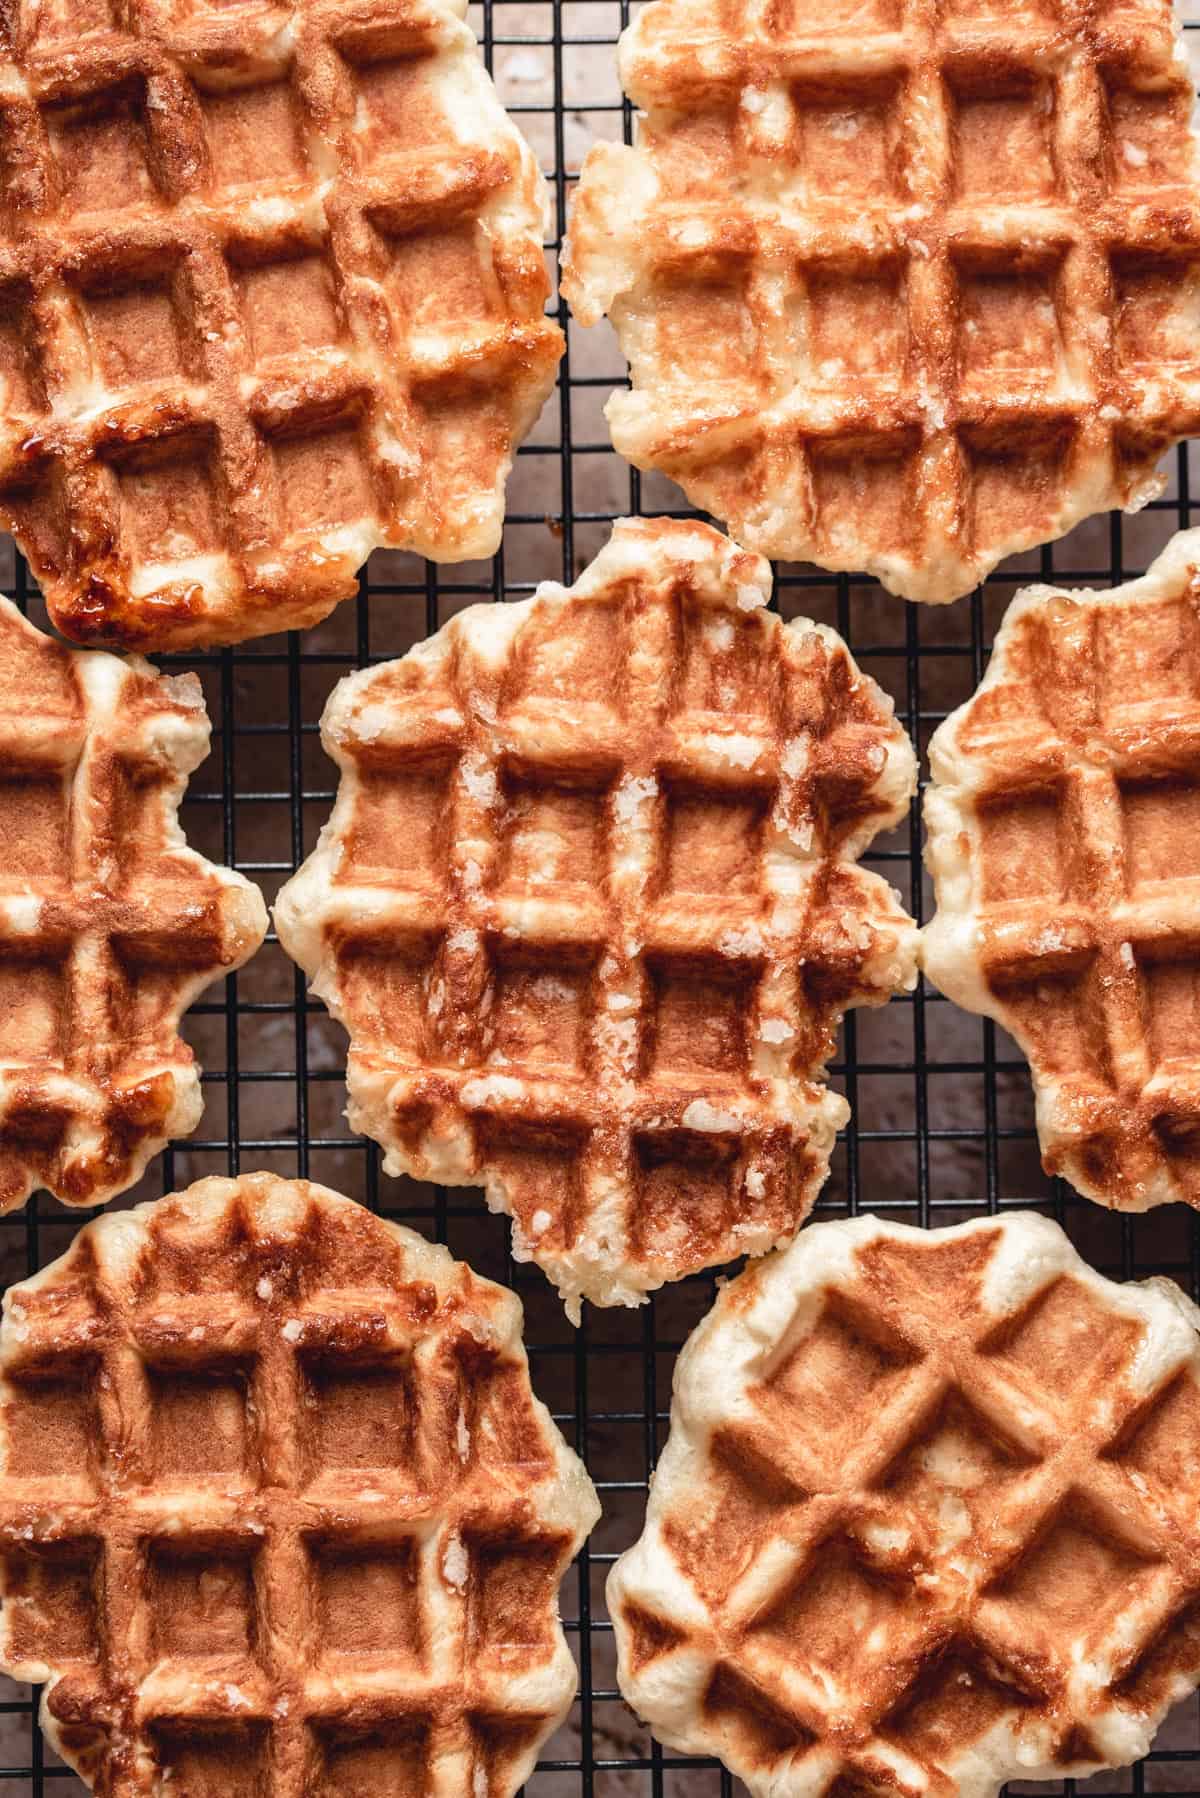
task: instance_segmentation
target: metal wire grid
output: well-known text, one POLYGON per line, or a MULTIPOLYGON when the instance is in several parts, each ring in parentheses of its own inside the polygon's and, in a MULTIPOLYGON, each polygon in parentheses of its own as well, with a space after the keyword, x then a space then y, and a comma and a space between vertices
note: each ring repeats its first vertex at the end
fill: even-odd
MULTIPOLYGON (((540 1273, 510 1261, 506 1220, 487 1215, 477 1195, 383 1179, 375 1147, 348 1132, 342 1119, 344 1041, 272 939, 256 959, 192 1009, 186 1029, 203 1062, 206 1111, 196 1137, 165 1152, 126 1204, 211 1173, 263 1168, 315 1177, 430 1235, 523 1294, 533 1380, 567 1436, 589 1462, 606 1514, 563 1589, 564 1622, 580 1667, 580 1698, 530 1779, 530 1797, 730 1798, 736 1783, 717 1765, 664 1752, 621 1704, 602 1586, 610 1564, 639 1531, 649 1475, 666 1433, 673 1361, 688 1331, 713 1302, 713 1275, 669 1287, 638 1312, 587 1311, 576 1333, 540 1273)), ((677 488, 628 468, 610 449, 599 407, 625 368, 606 329, 580 333, 559 298, 552 307, 569 340, 556 391, 514 470, 504 547, 491 564, 442 569, 387 552, 371 558, 356 601, 315 631, 162 664, 200 673, 214 726, 213 751, 184 805, 184 824, 195 845, 256 879, 270 898, 310 848, 333 799, 333 772, 316 738, 321 707, 341 674, 402 652, 473 600, 524 596, 542 578, 573 579, 622 512, 689 514, 677 488)), ((914 994, 848 1019, 833 1076, 853 1107, 817 1216, 872 1209, 928 1225, 1030 1204, 1053 1213, 1096 1267, 1122 1278, 1167 1272, 1200 1298, 1200 1218, 1178 1206, 1137 1218, 1112 1218, 1040 1174, 1025 1059, 992 1023, 967 1017, 923 985, 914 994)), ((1191 523, 1193 471, 1184 448, 1173 456, 1168 493, 1135 519, 1101 519, 990 577, 984 588, 949 609, 923 609, 889 598, 871 580, 797 568, 778 571, 775 605, 835 624, 861 663, 891 694, 921 753, 934 726, 978 684, 998 620, 1015 588, 1031 577, 1107 586, 1140 572, 1173 531, 1191 523)), ((502 95, 536 148, 552 188, 552 235, 546 247, 552 271, 582 150, 593 136, 632 136, 632 114, 615 81, 615 40, 631 17, 631 0, 481 0, 472 17, 502 95)), ((1009 1786, 1009 1792, 1200 1793, 1200 1704, 1193 1698, 1174 1712, 1142 1764, 1086 1782, 1009 1786)), ((0 1681, 0 1793, 68 1798, 84 1789, 46 1747, 36 1724, 36 1692, 0 1681)), ((0 1222, 0 1274, 22 1278, 61 1253, 89 1213, 69 1212, 44 1196, 0 1222)), ((927 912, 917 807, 906 825, 867 859, 899 887, 919 921, 927 912)), ((44 625, 45 615, 23 561, 6 545, 0 588, 44 625)))

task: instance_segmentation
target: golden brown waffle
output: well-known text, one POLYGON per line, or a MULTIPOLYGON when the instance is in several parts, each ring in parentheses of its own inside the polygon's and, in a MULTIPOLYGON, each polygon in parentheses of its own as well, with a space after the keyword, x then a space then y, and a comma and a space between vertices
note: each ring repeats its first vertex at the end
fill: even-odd
POLYGON ((830 630, 767 613, 770 568, 703 525, 626 519, 571 591, 547 584, 528 602, 470 608, 402 660, 347 677, 333 694, 323 721, 324 744, 343 772, 338 801, 316 851, 277 901, 279 938, 350 1033, 350 1120, 386 1148, 386 1170, 452 1184, 485 1183, 489 1204, 514 1216, 514 1255, 541 1264, 577 1318, 579 1297, 631 1305, 665 1281, 790 1237, 811 1207, 847 1106, 823 1082, 841 1013, 914 984, 915 929, 887 884, 856 865, 875 835, 902 817, 915 782, 914 756, 890 704, 830 630))
POLYGON ((642 468, 663 470, 750 548, 839 570, 867 569, 898 594, 940 603, 971 589, 1003 556, 1055 538, 1090 513, 1141 504, 1161 486, 1154 467, 1169 444, 1200 428, 1200 192, 1190 118, 1193 87, 1167 0, 655 0, 624 33, 619 51, 623 88, 643 115, 636 148, 603 143, 590 151, 574 205, 561 285, 585 325, 608 313, 631 367, 633 391, 614 393, 606 409, 616 448, 642 468))
POLYGON ((14 1678, 49 1682, 41 1722, 54 1747, 102 1796, 244 1794, 275 1798, 422 1792, 446 1798, 509 1798, 572 1701, 578 1676, 556 1615, 558 1581, 600 1512, 591 1483, 530 1388, 518 1300, 434 1246, 320 1187, 261 1175, 203 1181, 182 1194, 89 1224, 62 1259, 7 1294, 0 1340, 0 1659, 14 1678))
POLYGON ((0 516, 13 529, 43 585, 56 623, 71 636, 149 648, 229 641, 315 622, 355 590, 356 570, 379 544, 450 562, 489 554, 499 545, 507 468, 552 384, 562 333, 545 318, 544 188, 531 153, 501 109, 457 0, 82 0, 9 0, 0 13, 0 516))
POLYGON ((257 887, 187 847, 176 817, 189 774, 208 753, 209 725, 196 676, 164 677, 143 661, 72 650, 34 630, 8 602, 0 599, 0 1212, 20 1204, 40 1185, 73 1206, 99 1203, 132 1184, 167 1139, 193 1131, 203 1109, 194 1053, 177 1035, 181 1015, 205 986, 249 959, 266 933, 267 912, 257 887))
POLYGON ((1120 1287, 1094 1274, 1049 1219, 1018 1213, 927 1233, 869 1217, 817 1226, 725 1288, 677 1363, 670 1435, 651 1489, 644 1535, 615 1565, 608 1584, 622 1693, 669 1746, 720 1757, 758 1798, 992 1798, 1006 1779, 1049 1779, 1124 1764, 1145 1753, 1164 1712, 1200 1680, 1200 1527, 1195 1496, 1200 1454, 1200 1315, 1169 1280, 1120 1287))
POLYGON ((1179 1198, 1200 1206, 1200 1043, 1196 1007, 1197 955, 1200 948, 1200 660, 1200 530, 1177 534, 1144 578, 1110 592, 1061 592, 1039 586, 1017 596, 1004 619, 985 680, 973 698, 940 727, 929 746, 933 781, 926 798, 927 855, 939 909, 924 934, 924 962, 931 980, 959 1004, 994 1018, 1015 1037, 1031 1061, 1044 1166, 1102 1204, 1134 1211, 1179 1198))

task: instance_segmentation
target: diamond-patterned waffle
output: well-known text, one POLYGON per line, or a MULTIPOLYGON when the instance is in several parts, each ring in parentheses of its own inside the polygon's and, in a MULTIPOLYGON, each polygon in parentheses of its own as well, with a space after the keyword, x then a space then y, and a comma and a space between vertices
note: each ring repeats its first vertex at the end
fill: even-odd
POLYGON ((208 754, 209 724, 196 676, 164 677, 140 659, 77 651, 40 634, 6 601, 0 600, 0 1211, 10 1210, 43 1185, 68 1205, 97 1204, 132 1184, 166 1139, 193 1131, 203 1109, 194 1052, 178 1037, 179 1017, 204 987, 247 961, 262 941, 268 921, 261 894, 243 876, 210 862, 186 845, 176 816, 189 774, 208 754))
POLYGON ((643 1536, 615 1565, 608 1584, 622 1693, 668 1745, 717 1756, 764 1798, 992 1798, 1006 1778, 1043 1779, 1123 1764, 1143 1754, 1165 1710, 1200 1680, 1200 1315, 1169 1280, 1119 1287, 1092 1272, 1050 1220, 1019 1213, 927 1233, 868 1217, 816 1226, 724 1289, 678 1361, 669 1439, 652 1484, 643 1536))
POLYGON ((929 745, 933 782, 926 794, 927 860, 935 885, 938 911, 923 935, 923 961, 931 980, 961 1006, 994 1018, 1017 1040, 1031 1061, 1044 1166, 1104 1205, 1133 1210, 1180 1198, 1200 1206, 1200 1032, 1196 1005, 1200 942, 1200 574, 1200 530, 1177 534, 1144 578, 1112 591, 1067 593, 1036 586, 1017 596, 1006 614, 985 679, 975 695, 940 727, 929 745))
POLYGON ((356 570, 377 545, 410 548, 443 562, 490 554, 499 544, 507 468, 552 384, 562 333, 545 318, 544 186, 531 153, 501 108, 456 0, 11 0, 0 16, 0 519, 14 530, 42 582, 56 623, 72 637, 159 648, 229 641, 314 622, 354 591, 356 570))
POLYGON ((41 1722, 53 1745, 99 1794, 353 1798, 369 1792, 510 1798, 573 1699, 577 1673, 557 1618, 556 1595, 565 1567, 600 1513, 592 1485, 530 1389, 518 1300, 421 1238, 320 1187, 261 1175, 203 1181, 182 1194, 89 1224, 62 1259, 7 1294, 0 1340, 0 1659, 14 1678, 49 1682, 41 1722))
POLYGON ((562 284, 577 319, 588 325, 607 312, 631 366, 633 391, 614 393, 607 408, 615 446, 640 467, 663 470, 750 548, 835 569, 865 569, 908 598, 946 602, 969 589, 1006 554, 1055 538, 1089 513, 1142 503, 1160 486, 1153 469, 1168 444, 1200 427, 1200 208, 1188 70, 1167 0, 655 0, 623 34, 619 59, 624 90, 642 111, 637 148, 603 143, 590 151, 574 205, 562 284))
POLYGON ((350 1033, 350 1121, 385 1146, 387 1171, 454 1184, 485 1183, 490 1205, 513 1214, 514 1255, 541 1264, 578 1317, 578 1299, 631 1304, 662 1282, 790 1237, 810 1209, 847 1107, 823 1082, 841 1013, 914 984, 915 929, 886 882, 855 865, 874 836, 902 816, 914 784, 914 756, 889 702, 830 630, 767 613, 770 567, 703 525, 626 519, 571 591, 547 584, 528 602, 470 608, 402 660, 348 677, 333 694, 323 722, 324 744, 343 772, 337 804, 315 853, 278 898, 279 938, 350 1033))

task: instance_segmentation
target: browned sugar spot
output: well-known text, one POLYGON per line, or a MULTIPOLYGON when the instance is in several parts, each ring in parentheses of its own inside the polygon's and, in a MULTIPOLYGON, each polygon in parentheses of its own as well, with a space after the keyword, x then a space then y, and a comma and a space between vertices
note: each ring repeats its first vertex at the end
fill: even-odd
POLYGON ((1168 879, 1180 879, 1200 874, 1200 781, 1191 775, 1178 778, 1123 783, 1120 790, 1125 836, 1126 877, 1130 889, 1144 882, 1168 879))
POLYGON ((314 435, 301 435, 273 440, 271 448, 285 531, 301 533, 334 529, 374 515, 376 508, 372 479, 362 443, 358 421, 350 424, 337 424, 314 435))
POLYGON ((1043 1394, 1070 1393, 1082 1386, 1100 1385, 1120 1378, 1134 1351, 1142 1329, 1135 1320, 1119 1318, 1092 1297, 1082 1282, 1065 1275, 1043 1290, 1014 1323, 1008 1324, 990 1346, 1004 1361, 1028 1374, 1043 1394))
POLYGON ((757 976, 751 970, 723 958, 704 962, 653 961, 649 967, 654 989, 654 1010, 650 1057, 652 1072, 658 1078, 706 1073, 717 1076, 720 1084, 742 1083, 748 1075, 747 1025, 757 976))
POLYGON ((4 1555, 5 1611, 12 1660, 44 1660, 57 1667, 77 1661, 94 1661, 99 1639, 95 1582, 98 1575, 98 1550, 91 1542, 69 1542, 29 1551, 9 1551, 4 1555))
POLYGON ((184 358, 175 315, 169 278, 113 285, 89 293, 81 299, 95 362, 103 382, 116 389, 184 374, 184 358))
POLYGON ((1002 1682, 974 1655, 955 1649, 923 1671, 915 1685, 906 1692, 886 1726, 886 1734, 899 1742, 907 1752, 940 1767, 957 1760, 965 1748, 982 1737, 995 1724, 1025 1707, 1029 1700, 1016 1686, 1002 1682))
POLYGON ((499 961, 495 970, 486 1059, 499 1066, 529 1069, 536 1074, 553 1070, 567 1076, 582 1073, 587 1027, 590 1018, 589 993, 592 974, 589 966, 572 966, 570 956, 547 955, 544 950, 538 956, 499 961))
MULTIPOLYGON (((943 1242, 914 1243, 883 1238, 865 1245, 857 1252, 857 1261, 867 1279, 900 1312, 910 1309, 932 1315, 943 1327, 948 1313, 970 1317, 977 1312, 979 1284, 1001 1240, 999 1230, 982 1230, 971 1235, 943 1242)), ((904 1353, 902 1345, 896 1344, 892 1353, 904 1353)))
POLYGON ((1167 1502, 1184 1502, 1191 1507, 1194 1493, 1200 1489, 1200 1390, 1194 1377, 1185 1371, 1137 1417, 1133 1430, 1113 1453, 1119 1465, 1153 1482, 1167 1502))
POLYGON ((665 1541, 686 1575, 710 1601, 719 1603, 752 1563, 764 1522, 777 1527, 784 1510, 803 1501, 804 1495, 782 1475, 778 1467, 764 1459, 752 1436, 724 1427, 714 1434, 708 1476, 703 1487, 696 1491, 693 1509, 665 1517, 663 1525, 665 1541))
POLYGON ((308 1403, 306 1410, 309 1435, 309 1478, 318 1479, 325 1473, 352 1469, 403 1472, 410 1478, 416 1478, 417 1402, 410 1369, 406 1365, 362 1366, 351 1361, 317 1360, 307 1367, 308 1403))
POLYGON ((469 1542, 472 1575, 469 1626, 470 1651, 480 1666, 520 1667, 547 1656, 552 1648, 554 1599, 557 1582, 557 1568, 563 1545, 560 1540, 526 1540, 515 1546, 509 1538, 492 1542, 485 1538, 469 1542))
POLYGON ((74 1378, 9 1380, 9 1399, 4 1408, 7 1470, 13 1478, 90 1480, 94 1461, 93 1443, 96 1435, 95 1402, 92 1389, 93 1369, 85 1364, 74 1378))
POLYGON ((1037 1651, 1037 1630, 1048 1631, 1054 1653, 1059 1653, 1064 1639, 1079 1633, 1101 1637, 1115 1611, 1135 1603, 1138 1591, 1151 1576, 1152 1563, 1106 1532, 1086 1512, 1078 1498, 1073 1496, 1048 1528, 993 1590, 1031 1632, 1030 1647, 1037 1651))
POLYGON ((650 1662, 671 1651, 686 1639, 686 1634, 667 1621, 634 1604, 626 1604, 621 1613, 625 1650, 632 1672, 635 1676, 650 1662))
POLYGON ((140 556, 150 563, 192 556, 217 549, 218 539, 212 483, 213 442, 208 434, 174 438, 122 457, 117 467, 123 522, 140 556))
POLYGON ((499 863, 499 885, 506 890, 544 887, 571 880, 595 889, 600 880, 605 839, 605 798, 602 792, 515 780, 508 788, 499 863))
POLYGON ((853 1709, 862 1704, 874 1715, 878 1709, 876 1681, 902 1662, 905 1640, 921 1629, 928 1602, 920 1592, 887 1581, 863 1564, 851 1543, 836 1538, 822 1542, 799 1577, 770 1608, 751 1625, 752 1636, 767 1638, 773 1651, 817 1677, 831 1676, 848 1695, 853 1709))
POLYGON ((418 1588, 418 1546, 410 1537, 374 1547, 336 1541, 315 1545, 313 1553, 316 1576, 316 1602, 319 1637, 325 1655, 368 1662, 373 1656, 386 1657, 389 1666, 406 1667, 414 1673, 424 1669, 428 1652, 418 1588))
POLYGON ((189 1798, 262 1798, 269 1776, 269 1740, 266 1725, 260 1722, 208 1724, 199 1719, 150 1725, 160 1769, 172 1768, 172 1783, 189 1798))
POLYGON ((259 185, 298 180, 305 177, 308 167, 296 106, 288 83, 283 82, 238 90, 226 94, 209 93, 202 96, 202 108, 214 182, 218 187, 259 185))
POLYGON ((842 1435, 849 1420, 862 1413, 868 1400, 877 1406, 902 1378, 915 1357, 908 1345, 880 1333, 876 1321, 842 1306, 839 1297, 830 1295, 816 1324, 783 1359, 764 1388, 802 1422, 806 1434, 831 1441, 842 1435))
POLYGON ((387 1794, 389 1798, 425 1798, 428 1789, 426 1776, 429 1732, 429 1720, 415 1717, 399 1719, 388 1725, 355 1729, 352 1725, 331 1724, 318 1730, 319 1771, 314 1798, 365 1798, 366 1794, 387 1794))
POLYGON ((815 1738, 802 1722, 756 1688, 730 1665, 718 1664, 702 1700, 703 1711, 716 1722, 733 1728, 740 1740, 743 1753, 764 1764, 776 1762, 786 1752, 809 1745, 815 1738))
POLYGON ((161 1478, 188 1479, 247 1474, 250 1448, 246 1374, 238 1370, 191 1374, 151 1370, 149 1375, 151 1398, 151 1436, 154 1473, 161 1478))
POLYGON ((884 263, 857 272, 837 270, 812 273, 807 283, 812 359, 817 380, 843 383, 848 376, 886 381, 891 386, 902 380, 910 344, 903 272, 899 263, 884 263))
POLYGON ((727 1234, 736 1206, 737 1158, 736 1144, 715 1134, 679 1131, 640 1135, 635 1141, 635 1189, 629 1223, 635 1254, 672 1266, 674 1276, 709 1264, 727 1234))
POLYGON ((814 441, 809 445, 817 536, 825 552, 836 550, 847 513, 857 518, 856 531, 881 549, 898 549, 911 538, 914 527, 915 484, 918 476, 918 439, 913 430, 885 434, 853 435, 814 441))
POLYGON ((361 772, 360 792, 336 876, 339 885, 378 884, 396 888, 437 892, 444 884, 448 837, 448 765, 361 772))
POLYGON ((43 107, 43 115, 68 209, 72 212, 109 211, 114 207, 152 199, 155 195, 145 124, 145 91, 141 82, 130 81, 75 101, 43 107))
POLYGON ((795 83, 790 94, 797 111, 797 141, 793 149, 808 182, 819 197, 858 195, 869 190, 881 200, 907 192, 907 173, 900 154, 899 87, 895 78, 874 82, 865 77, 856 82, 855 95, 830 95, 828 88, 795 83))
POLYGON ((240 272, 238 286, 252 354, 256 361, 334 346, 342 336, 333 277, 325 257, 315 254, 246 268, 240 272))
POLYGON ((149 1546, 146 1575, 146 1609, 152 1621, 153 1652, 159 1656, 245 1655, 252 1652, 257 1638, 252 1559, 249 1550, 235 1555, 203 1542, 175 1543, 163 1540, 149 1546))
POLYGON ((1054 194, 1056 178, 1051 151, 1054 97, 1051 84, 1015 68, 1007 81, 994 68, 954 72, 952 137, 958 197, 964 199, 992 201, 1004 198, 1043 199, 1054 194))
POLYGON ((767 803, 766 797, 730 797, 681 789, 672 792, 669 799, 666 880, 667 891, 703 894, 751 894, 757 890, 767 803))
POLYGON ((1118 361, 1133 368, 1156 368, 1163 363, 1195 363, 1198 354, 1195 330, 1196 290, 1200 267, 1190 261, 1185 274, 1178 261, 1140 259, 1127 261, 1114 259, 1113 278, 1115 291, 1114 338, 1118 361))

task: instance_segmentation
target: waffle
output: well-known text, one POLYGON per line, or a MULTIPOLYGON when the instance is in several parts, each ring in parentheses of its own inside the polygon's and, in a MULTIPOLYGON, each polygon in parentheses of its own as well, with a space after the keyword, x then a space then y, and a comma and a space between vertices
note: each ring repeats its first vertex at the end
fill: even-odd
POLYGON ((1127 1763, 1144 1753, 1164 1712, 1200 1680, 1200 1525, 1195 1498, 1200 1452, 1200 1314, 1168 1280, 1119 1287, 1090 1271, 1055 1224, 1027 1212, 926 1232, 868 1217, 817 1226, 724 1289, 677 1363, 670 1437, 653 1481, 643 1536, 615 1565, 608 1583, 622 1693, 670 1747, 719 1756, 758 1798, 993 1798, 1006 1779, 1055 1779, 1127 1763))
POLYGON ((1043 1165, 1103 1205, 1134 1211, 1176 1199, 1200 1206, 1200 1051, 1195 1002, 1200 933, 1200 673, 1194 648, 1200 616, 1200 530, 1177 534, 1144 578, 1110 592, 1061 592, 1039 586, 1017 595, 999 632, 986 678, 973 698, 940 727, 929 746, 933 783, 926 796, 927 856, 939 909, 924 934, 924 962, 930 979, 959 1005, 995 1018, 1018 1042, 1032 1064, 1043 1165))
POLYGON ((484 1183, 490 1206, 512 1213, 514 1256, 538 1261, 578 1319, 581 1294, 600 1304, 634 1304, 665 1281, 791 1237, 811 1206, 848 1107, 823 1084, 840 1014, 914 984, 915 930, 888 885, 855 864, 876 833, 902 817, 915 782, 913 754, 888 701, 828 629, 766 613, 770 568, 705 526, 626 519, 571 591, 545 584, 529 602, 469 608, 402 660, 347 677, 324 714, 323 742, 343 773, 337 803, 314 854, 278 898, 279 938, 350 1033, 349 1119, 386 1148, 385 1169, 447 1184, 484 1183))
POLYGON ((431 1244, 318 1186, 261 1175, 203 1181, 179 1195, 89 1224, 61 1259, 7 1295, 0 1341, 0 1659, 13 1678, 48 1682, 41 1723, 55 1749, 99 1794, 356 1798, 367 1792, 510 1798, 572 1701, 577 1675, 555 1608, 559 1579, 600 1512, 592 1485, 530 1388, 518 1300, 431 1244))
POLYGON ((1142 504, 1162 486, 1154 468, 1168 445, 1200 428, 1200 217, 1190 78, 1167 0, 656 0, 626 30, 619 49, 622 85, 642 116, 636 148, 599 144, 587 156, 571 221, 561 286, 581 324, 609 315, 631 367, 633 391, 613 394, 607 412, 616 448, 641 468, 662 470, 749 548, 838 570, 868 570, 897 594, 943 603, 971 589, 1003 556, 1053 539, 1093 512, 1142 504))
POLYGON ((130 1186, 166 1140, 194 1130, 203 1107, 193 1051, 178 1037, 179 1018, 203 988, 248 960, 266 934, 266 910, 257 887, 187 847, 176 817, 188 775, 208 753, 210 729, 196 676, 161 677, 144 661, 73 650, 39 633, 6 601, 0 599, 0 1211, 11 1210, 42 1185, 70 1206, 97 1204, 130 1186))
POLYGON ((531 153, 501 109, 457 0, 7 0, 0 18, 0 518, 14 532, 43 585, 55 622, 72 638, 158 649, 230 641, 313 623, 355 590, 358 566, 381 544, 452 562, 491 554, 500 543, 504 485, 514 448, 541 410, 563 346, 559 328, 543 318, 545 190, 531 153))

